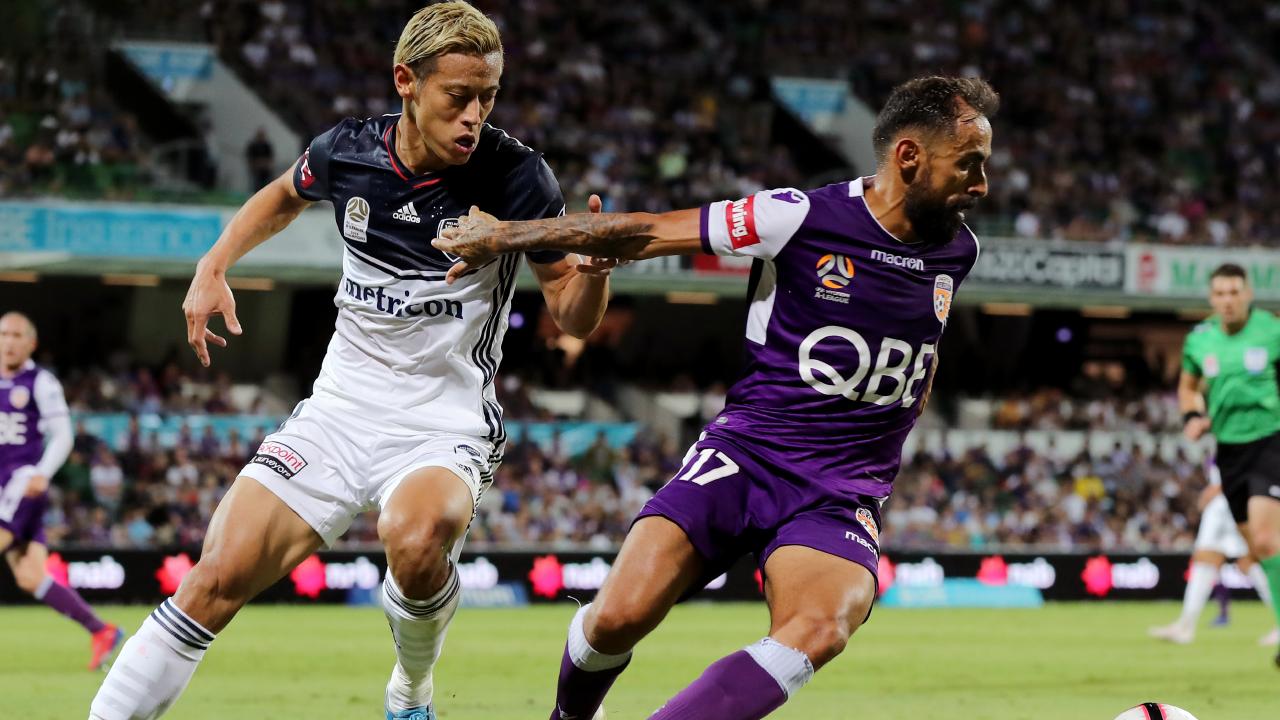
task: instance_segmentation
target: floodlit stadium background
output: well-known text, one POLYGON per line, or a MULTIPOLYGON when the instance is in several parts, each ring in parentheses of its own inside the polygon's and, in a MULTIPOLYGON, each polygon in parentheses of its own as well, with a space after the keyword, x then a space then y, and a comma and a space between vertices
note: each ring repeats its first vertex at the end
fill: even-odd
MULTIPOLYGON (((776 186, 812 187, 873 172, 869 128, 891 85, 920 73, 982 74, 1002 93, 987 198, 969 218, 984 245, 978 267, 956 296, 931 404, 909 444, 885 520, 881 586, 888 615, 893 605, 1178 599, 1182 593, 1207 448, 1183 443, 1174 389, 1183 335, 1204 315, 1208 272, 1228 259, 1249 268, 1262 306, 1280 305, 1280 4, 1272 2, 934 2, 476 1, 501 26, 508 59, 493 123, 545 154, 575 212, 597 191, 609 209, 667 211, 776 186)), ((61 377, 76 420, 75 452, 57 477, 48 521, 52 573, 96 603, 151 603, 172 592, 195 557, 212 510, 260 439, 308 392, 332 328, 341 246, 330 207, 320 204, 239 264, 231 281, 244 331, 203 370, 186 346, 180 305, 195 262, 249 193, 293 163, 309 139, 343 116, 399 112, 388 73, 394 40, 415 3, 384 0, 168 3, 23 0, 7 4, 0 41, 0 309, 27 312, 41 331, 37 359, 61 377)), ((519 605, 581 597, 598 587, 635 511, 671 474, 700 426, 718 411, 739 366, 748 264, 703 256, 642 262, 614 273, 615 295, 601 329, 584 343, 558 333, 529 276, 516 296, 499 385, 513 442, 472 527, 462 574, 470 605, 519 605)), ((367 603, 384 567, 372 514, 361 517, 334 552, 320 554, 268 593, 264 601, 367 603)), ((749 562, 734 569, 704 596, 753 601, 759 592, 749 562)), ((1175 611, 1171 604, 1135 616, 1130 641, 1150 654, 1141 629, 1175 611)), ((0 602, 23 602, 7 574, 0 573, 0 602)), ((1223 583, 1247 599, 1248 578, 1229 570, 1223 583)), ((1249 603, 1239 616, 1267 629, 1249 603)))

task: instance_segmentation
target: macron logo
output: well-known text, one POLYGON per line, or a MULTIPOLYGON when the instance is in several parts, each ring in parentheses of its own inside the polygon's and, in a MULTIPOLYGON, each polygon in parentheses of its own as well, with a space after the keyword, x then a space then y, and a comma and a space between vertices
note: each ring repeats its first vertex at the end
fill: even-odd
POLYGON ((408 202, 393 214, 393 218, 399 220, 416 224, 422 222, 412 202, 408 202))
POLYGON ((916 258, 908 258, 903 256, 885 252, 881 250, 871 250, 870 258, 888 264, 913 270, 924 271, 925 267, 923 260, 916 258))

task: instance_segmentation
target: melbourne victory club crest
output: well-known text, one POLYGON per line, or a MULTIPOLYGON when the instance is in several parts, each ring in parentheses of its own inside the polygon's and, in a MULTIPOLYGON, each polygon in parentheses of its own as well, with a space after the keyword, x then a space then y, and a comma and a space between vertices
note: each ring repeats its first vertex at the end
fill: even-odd
POLYGON ((944 324, 949 316, 953 296, 954 284, 952 277, 946 274, 936 275, 933 296, 933 304, 935 315, 940 323, 944 324))
POLYGON ((367 233, 370 211, 370 204, 364 199, 357 196, 349 199, 346 204, 343 228, 343 236, 349 240, 362 243, 367 242, 367 233))
MULTIPOLYGON (((440 220, 437 231, 437 238, 441 236, 446 229, 458 227, 459 223, 459 218, 445 218, 440 220)), ((459 256, 443 251, 439 251, 451 262, 456 263, 462 260, 459 256)))
POLYGON ((16 410, 22 410, 27 406, 30 400, 31 396, 30 390, 26 387, 21 385, 17 385, 12 388, 9 394, 9 401, 12 407, 16 410))

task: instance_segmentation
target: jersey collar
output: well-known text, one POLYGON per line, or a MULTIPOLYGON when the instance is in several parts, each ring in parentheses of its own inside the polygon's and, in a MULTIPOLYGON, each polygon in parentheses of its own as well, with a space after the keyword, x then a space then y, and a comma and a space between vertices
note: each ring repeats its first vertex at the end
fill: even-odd
POLYGON ((382 137, 391 167, 402 180, 411 184, 414 190, 433 185, 441 181, 436 172, 431 172, 416 176, 412 175, 410 170, 401 162, 395 152, 394 147, 398 120, 389 124, 382 137))

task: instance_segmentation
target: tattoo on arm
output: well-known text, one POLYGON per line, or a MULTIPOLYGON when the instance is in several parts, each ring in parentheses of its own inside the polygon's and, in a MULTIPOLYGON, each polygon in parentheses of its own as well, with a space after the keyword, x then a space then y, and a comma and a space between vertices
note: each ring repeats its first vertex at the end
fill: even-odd
POLYGON ((497 252, 550 250, 557 250, 599 257, 610 257, 624 259, 635 259, 651 240, 655 239, 653 224, 644 222, 629 214, 580 214, 555 219, 518 223, 503 223, 493 235, 497 252))

